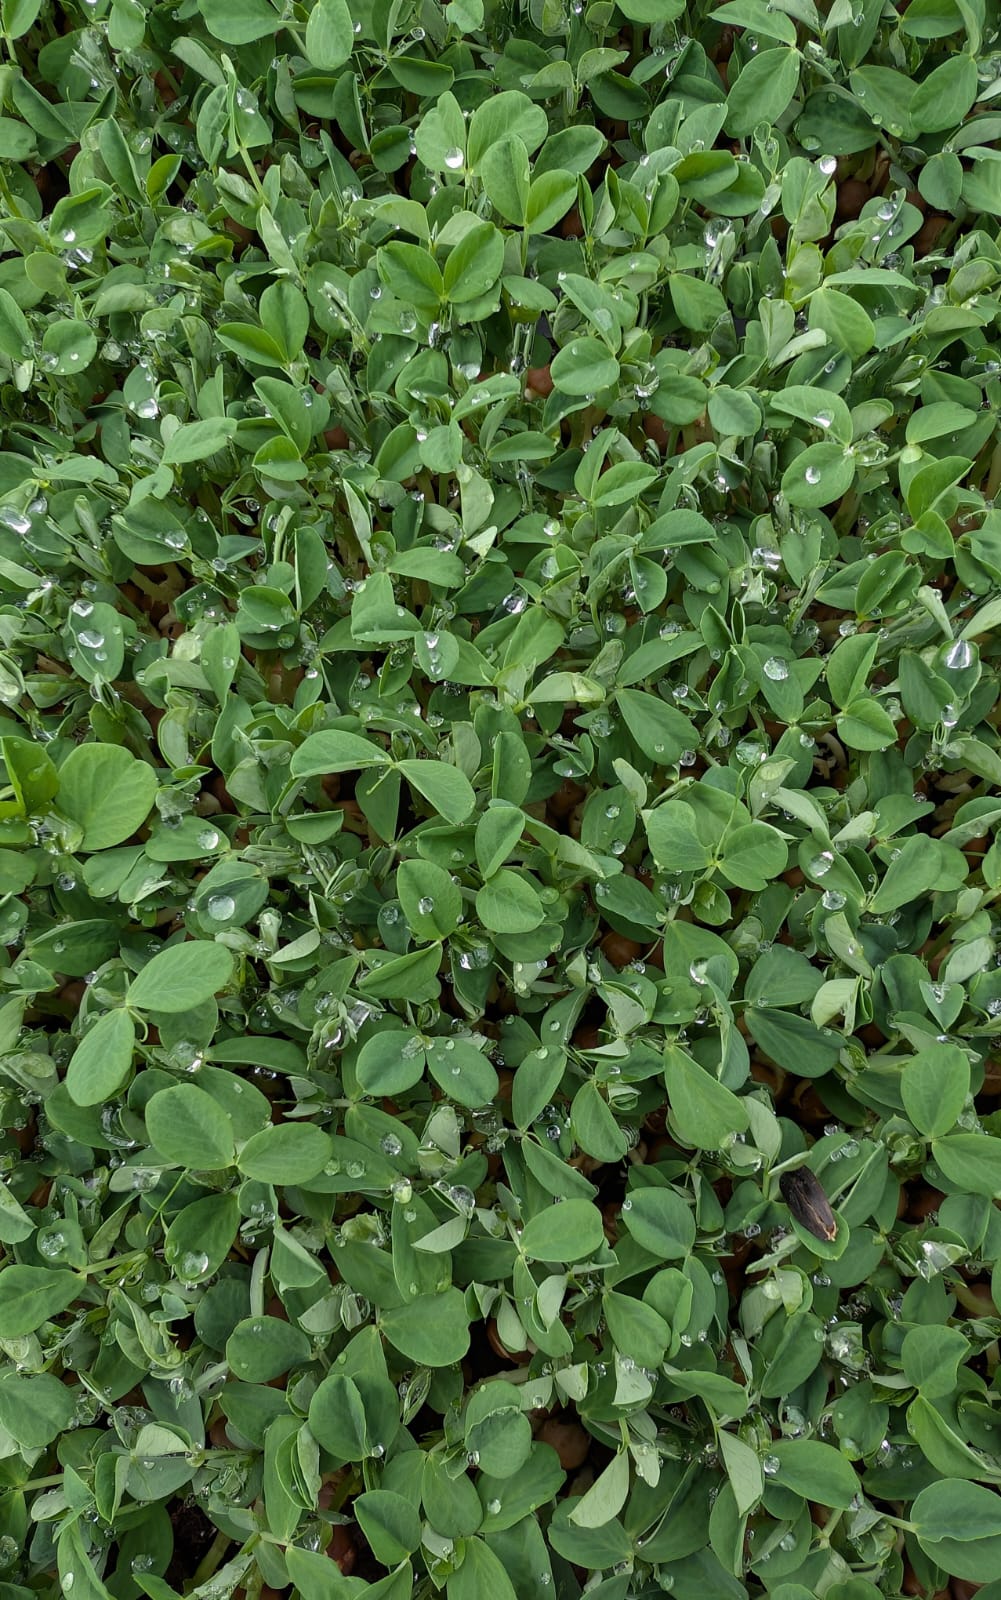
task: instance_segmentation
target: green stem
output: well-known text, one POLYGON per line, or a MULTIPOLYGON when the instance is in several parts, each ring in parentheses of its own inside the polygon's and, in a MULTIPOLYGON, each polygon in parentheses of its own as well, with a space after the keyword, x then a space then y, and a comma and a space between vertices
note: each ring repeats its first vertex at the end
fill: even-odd
POLYGON ((89 1262, 84 1268, 80 1269, 84 1274, 100 1272, 124 1265, 132 1265, 146 1259, 145 1253, 141 1251, 134 1251, 124 1255, 108 1258, 99 1262, 89 1262))
POLYGON ((208 1550, 196 1569, 194 1575, 194 1581, 196 1585, 203 1583, 215 1573, 232 1541, 231 1537, 223 1532, 218 1532, 208 1550))
POLYGON ((239 154, 247 170, 248 174, 262 204, 267 204, 267 199, 259 175, 246 147, 241 143, 239 147, 239 154))

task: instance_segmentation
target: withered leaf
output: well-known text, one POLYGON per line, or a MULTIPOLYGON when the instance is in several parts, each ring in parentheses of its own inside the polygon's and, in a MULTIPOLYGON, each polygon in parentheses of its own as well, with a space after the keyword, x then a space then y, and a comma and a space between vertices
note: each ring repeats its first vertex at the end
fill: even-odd
POLYGON ((816 1238, 830 1242, 837 1237, 837 1223, 826 1194, 819 1180, 808 1167, 801 1168, 780 1175, 779 1186, 793 1218, 816 1238))

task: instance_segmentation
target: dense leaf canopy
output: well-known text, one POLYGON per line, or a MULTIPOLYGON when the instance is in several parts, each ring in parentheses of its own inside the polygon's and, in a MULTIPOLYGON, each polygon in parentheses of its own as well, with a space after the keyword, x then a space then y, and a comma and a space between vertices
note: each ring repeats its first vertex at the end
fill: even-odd
POLYGON ((0 1519, 0 1599, 444 1600, 808 1599, 1001 1596, 1001 1104, 1001 685, 1001 337, 1001 54, 996 0, 468 0, 0 0, 0 1519))

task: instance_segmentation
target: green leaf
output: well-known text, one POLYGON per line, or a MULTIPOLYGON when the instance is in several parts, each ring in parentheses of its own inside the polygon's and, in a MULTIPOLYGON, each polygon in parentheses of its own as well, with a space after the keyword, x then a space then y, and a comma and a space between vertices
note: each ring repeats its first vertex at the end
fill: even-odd
POLYGON ((682 1258, 690 1252, 695 1238, 695 1220, 687 1203, 673 1188, 632 1188, 622 1204, 622 1218, 631 1236, 642 1249, 662 1260, 682 1258))
POLYGON ((602 1096, 596 1083, 592 1080, 583 1084, 574 1097, 571 1108, 571 1120, 574 1139, 587 1154, 602 1162, 622 1160, 629 1146, 629 1141, 606 1101, 602 1096))
POLYGON ((19 1243, 28 1238, 34 1233, 36 1224, 10 1191, 6 1184, 0 1181, 0 1241, 11 1244, 19 1243))
POLYGON ((389 757, 379 746, 356 734, 337 730, 325 730, 307 737, 293 754, 290 766, 292 778, 306 778, 318 775, 327 775, 389 764, 389 757))
POLYGON ((63 319, 48 325, 42 340, 42 369, 55 377, 83 373, 91 363, 97 351, 97 338, 91 327, 86 323, 63 319))
POLYGON ((445 264, 443 281, 446 298, 454 305, 479 299, 495 287, 500 277, 504 256, 504 240, 498 229, 488 222, 482 222, 468 229, 450 252, 445 264))
POLYGON ((461 1566, 449 1578, 446 1585, 447 1600, 482 1600, 483 1595, 490 1595, 492 1600, 517 1600, 517 1592, 501 1558, 482 1539, 474 1538, 464 1542, 461 1566))
POLYGON ((688 718, 656 696, 633 689, 619 689, 615 698, 629 732, 642 752, 656 765, 663 766, 675 764, 683 752, 697 742, 694 727, 688 718))
POLYGON ((393 241, 380 249, 377 259, 377 267, 381 280, 397 299, 430 317, 434 315, 445 296, 445 284, 440 269, 428 250, 407 243, 393 241))
POLYGON ((441 761, 424 761, 405 759, 396 764, 398 769, 407 780, 434 808, 446 821, 456 824, 463 822, 473 809, 476 799, 469 781, 458 768, 441 761))
POLYGON ((353 1512, 377 1561, 386 1566, 395 1566, 420 1547, 422 1531, 421 1520, 414 1506, 400 1494, 385 1490, 372 1490, 357 1496, 353 1502, 353 1512))
POLYGON ((914 1499, 909 1518, 922 1545, 947 1540, 964 1543, 1001 1536, 1001 1498, 992 1490, 954 1478, 946 1477, 923 1488, 914 1499))
POLYGON ((433 1038, 426 1041, 427 1068, 447 1097, 472 1109, 491 1104, 498 1091, 497 1073, 481 1049, 468 1039, 450 1036, 446 1038, 433 1038))
POLYGON ((664 1077, 669 1097, 671 1120, 683 1142, 696 1148, 719 1149, 732 1134, 743 1132, 748 1126, 748 1112, 741 1100, 676 1045, 668 1045, 664 1053, 664 1077))
POLYGON ((508 90, 495 94, 489 94, 477 105, 468 123, 467 154, 470 167, 476 171, 487 151, 504 137, 514 136, 520 138, 530 154, 541 144, 548 131, 548 119, 542 108, 532 102, 526 94, 516 90, 508 90))
POLYGON ((211 1276, 220 1269, 232 1248, 241 1220, 239 1202, 234 1192, 209 1195, 184 1206, 173 1219, 164 1237, 164 1256, 184 1282, 196 1282, 211 1276))
POLYGON ((198 1170, 216 1170, 230 1166, 234 1159, 234 1138, 230 1118, 209 1094, 192 1084, 178 1084, 157 1091, 148 1102, 145 1112, 146 1127, 151 1142, 163 1157, 174 1164, 198 1170))
POLYGON ((855 1472, 846 1457, 833 1447, 814 1440, 779 1439, 768 1448, 778 1463, 773 1473, 773 1481, 803 1497, 829 1507, 847 1509, 859 1490, 859 1482, 855 1472))
POLYGON ((682 0, 623 0, 617 7, 629 20, 641 23, 670 23, 682 14, 685 8, 682 0))
POLYGON ((414 1002, 436 999, 440 988, 437 977, 442 955, 442 946, 436 942, 421 949, 409 952, 402 956, 381 961, 357 981, 359 989, 372 998, 400 999, 405 997, 414 1002))
POLYGON ((9 736, 0 741, 0 747, 9 780, 22 810, 28 814, 41 811, 58 792, 59 784, 58 771, 47 754, 25 739, 9 736))
POLYGON ((332 1147, 329 1135, 313 1124, 288 1121, 264 1128, 247 1141, 239 1152, 237 1165, 242 1173, 261 1182, 279 1185, 304 1184, 317 1175, 331 1158, 332 1147))
POLYGON ((345 0, 314 0, 306 25, 306 54, 311 65, 322 71, 334 71, 350 58, 354 42, 352 14, 345 0))
POLYGON ((935 884, 939 868, 938 860, 929 849, 927 841, 922 837, 914 836, 903 841, 891 861, 881 882, 870 902, 870 907, 874 914, 883 915, 896 910, 928 892, 935 884))
POLYGON ((334 1456, 347 1460, 357 1460, 372 1453, 366 1417, 365 1400, 357 1383, 348 1375, 336 1372, 327 1375, 316 1388, 309 1405, 309 1425, 318 1442, 334 1456))
POLYGON ((608 507, 633 502, 658 476, 656 469, 642 463, 622 462, 615 464, 602 474, 595 487, 592 503, 597 507, 608 507))
POLYGON ((818 1028, 799 1014, 775 1009, 754 1008, 747 1010, 746 1019, 753 1036, 765 1054, 786 1070, 803 1077, 817 1077, 830 1070, 840 1051, 843 1040, 834 1030, 818 1028))
POLYGON ((567 1059, 563 1051, 544 1046, 525 1055, 516 1071, 512 1088, 512 1115, 516 1126, 523 1130, 527 1129, 551 1099, 563 1077, 567 1059))
POLYGON ((837 706, 844 707, 862 696, 866 689, 868 679, 878 651, 878 639, 871 635, 855 634, 841 640, 828 657, 825 674, 832 695, 837 706))
POLYGON ((419 1082, 424 1073, 425 1055, 419 1036, 411 1030, 392 1029, 379 1032, 366 1040, 359 1053, 355 1070, 358 1083, 364 1094, 394 1096, 405 1092, 419 1082))
POLYGON ((83 829, 82 848, 89 852, 108 848, 129 838, 146 819, 157 791, 157 778, 152 767, 138 760, 122 746, 89 743, 72 750, 59 768, 59 810, 83 829))
POLYGON ((993 1199, 1001 1198, 1001 1139, 974 1133, 949 1133, 944 1137, 936 1138, 932 1145, 932 1153, 936 1162, 949 1180, 961 1189, 993 1199))
POLYGON ((897 735, 896 725, 885 709, 870 697, 864 697, 852 702, 837 719, 837 732, 842 741, 853 750, 883 750, 896 743, 897 735))
POLYGON ((127 1004, 134 1009, 170 1014, 184 1012, 207 1001, 229 982, 233 974, 234 962, 230 950, 215 942, 190 940, 166 946, 155 954, 129 986, 126 996, 127 1004))
POLYGON ((791 504, 799 508, 813 509, 822 507, 840 499, 851 487, 855 474, 855 462, 853 457, 844 447, 832 442, 822 442, 809 446, 795 457, 783 474, 781 488, 791 504))
POLYGON ((919 1132, 931 1139, 945 1134, 953 1127, 964 1107, 970 1087, 970 1065, 965 1052, 956 1045, 934 1043, 927 1046, 904 1067, 901 1078, 901 1093, 906 1114, 919 1132))
POLYGON ((976 63, 971 54, 964 53, 952 56, 931 71, 918 85, 910 104, 910 119, 922 133, 938 133, 960 125, 976 99, 978 85, 976 63))
POLYGON ((497 872, 476 894, 476 912, 485 927, 494 933, 515 934, 526 933, 539 926, 544 919, 545 911, 538 892, 532 882, 505 868, 497 872))
POLYGON ((508 1479, 520 1471, 529 1459, 533 1442, 532 1429, 528 1418, 511 1400, 508 1385, 501 1383, 491 1383, 478 1390, 467 1407, 465 1421, 465 1441, 468 1452, 477 1454, 480 1471, 496 1478, 508 1479), (485 1410, 492 1404, 496 1409, 485 1410))
POLYGON ((275 32, 280 24, 278 14, 266 0, 198 0, 209 33, 224 43, 237 46, 250 43, 275 32))
POLYGON ((380 1325, 385 1336, 395 1348, 412 1361, 434 1368, 450 1366, 464 1357, 469 1347, 469 1319, 462 1294, 456 1289, 450 1288, 436 1295, 420 1295, 404 1306, 387 1310, 380 1316, 380 1325))
POLYGON ((682 272, 675 272, 670 277, 670 292, 675 312, 683 327, 698 332, 708 332, 726 312, 726 303, 716 286, 682 272))
POLYGON ((397 892, 408 922, 416 938, 433 940, 446 938, 454 932, 459 923, 462 911, 462 895, 449 873, 435 863, 419 860, 402 861, 396 876, 397 892))
POLYGON ((480 174, 487 195, 491 203, 504 219, 520 227, 525 223, 529 194, 530 174, 528 154, 523 142, 515 136, 503 139, 488 148, 481 163, 480 174))
POLYGON ((970 1354, 968 1341, 959 1330, 951 1327, 918 1326, 907 1330, 901 1348, 901 1359, 904 1375, 927 1399, 939 1399, 949 1395, 954 1390, 959 1364, 970 1354))
POLYGON ((241 1320, 234 1328, 226 1343, 226 1359, 236 1378, 248 1383, 269 1383, 292 1368, 309 1360, 311 1353, 311 1342, 301 1330, 275 1317, 260 1315, 241 1320))
POLYGON ((40 12, 42 0, 3 0, 0 17, 4 34, 12 40, 22 36, 32 27, 40 12))
POLYGON ((494 875, 512 851, 524 832, 526 821, 525 815, 519 807, 502 803, 494 803, 476 820, 475 847, 477 864, 485 880, 494 875))
POLYGON ((762 51, 743 65, 728 95, 725 127, 728 134, 739 137, 749 134, 760 123, 775 123, 783 114, 795 94, 799 79, 800 55, 797 49, 779 47, 762 51))
POLYGON ((521 1239, 521 1247, 527 1255, 548 1262, 567 1262, 580 1260, 592 1255, 600 1248, 604 1238, 602 1219, 599 1210, 588 1201, 567 1199, 534 1216, 525 1224, 521 1239))
POLYGON ((53 1268, 49 1269, 24 1265, 9 1265, 0 1271, 0 1339, 19 1339, 33 1333, 47 1321, 59 1315, 80 1293, 84 1281, 73 1273, 53 1268))
POLYGON ((743 1515, 753 1508, 760 1498, 764 1487, 764 1481, 760 1459, 745 1441, 722 1429, 719 1436, 720 1449, 739 1514, 743 1515))
POLYGON ((787 845, 778 830, 766 823, 754 822, 734 829, 726 836, 720 870, 731 883, 748 890, 761 890, 785 869, 788 857, 787 845))
POLYGON ((82 1537, 80 1523, 77 1518, 63 1523, 56 1544, 56 1556, 63 1594, 73 1591, 74 1600, 112 1600, 111 1593, 98 1577, 82 1537))
POLYGON ((126 1080, 131 1069, 136 1036, 133 1019, 125 1009, 115 1009, 103 1015, 87 1033, 75 1051, 68 1067, 65 1080, 67 1089, 75 1103, 83 1106, 100 1104, 113 1099, 126 1080))
POLYGON ((52 1374, 22 1375, 7 1371, 0 1380, 0 1424, 23 1449, 42 1449, 70 1427, 75 1411, 75 1403, 71 1390, 52 1374))
POLYGON ((666 1320, 648 1304, 625 1295, 609 1292, 603 1299, 604 1312, 609 1332, 620 1355, 631 1359, 641 1366, 657 1366, 662 1361, 671 1338, 671 1330, 666 1320))
POLYGON ((556 355, 549 366, 553 382, 562 393, 574 397, 592 396, 611 387, 618 380, 619 364, 602 344, 590 337, 572 338, 556 355))
POLYGON ((946 1477, 921 1489, 910 1508, 910 1517, 919 1545, 929 1559, 956 1576, 975 1583, 986 1583, 995 1577, 1001 1557, 1001 1524, 998 1494, 979 1485, 952 1477, 946 1477))
POLYGON ((237 424, 235 420, 227 417, 214 417, 205 420, 183 425, 171 434, 164 449, 162 460, 165 465, 178 465, 202 460, 225 448, 236 432, 237 424))
POLYGON ((698 835, 694 808, 683 800, 671 800, 654 809, 643 813, 643 818, 652 856, 658 868, 672 873, 699 872, 709 865, 711 858, 710 852, 698 835))
POLYGON ((629 1487, 629 1458, 625 1451, 620 1450, 570 1512, 570 1521, 577 1527, 588 1529, 603 1527, 617 1517, 625 1502, 629 1487))

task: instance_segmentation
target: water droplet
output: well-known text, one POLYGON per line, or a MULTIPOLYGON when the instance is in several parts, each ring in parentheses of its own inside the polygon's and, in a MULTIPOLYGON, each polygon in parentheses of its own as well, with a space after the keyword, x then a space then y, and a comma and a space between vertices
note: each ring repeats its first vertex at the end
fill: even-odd
POLYGON ((0 522, 14 532, 20 535, 28 534, 32 525, 30 517, 18 511, 12 507, 4 507, 0 512, 0 522))
POLYGON ((765 676, 772 681, 782 681, 787 679, 789 675, 789 664, 780 657, 772 656, 765 661, 763 669, 765 676))
POLYGON ((742 739, 736 745, 734 753, 738 761, 745 766, 757 766, 766 759, 768 753, 763 745, 752 739, 742 739))
POLYGON ((972 648, 968 641, 961 639, 954 642, 945 653, 944 664, 947 669, 953 671, 960 671, 968 669, 973 661, 973 653, 972 648))
POLYGON ((210 895, 206 905, 207 915, 214 921, 223 922, 232 918, 236 910, 236 903, 232 896, 226 894, 210 895))
POLYGON ((451 170, 458 170, 463 166, 464 160, 464 156, 462 150, 457 147, 453 147, 445 152, 444 159, 445 166, 451 170))

